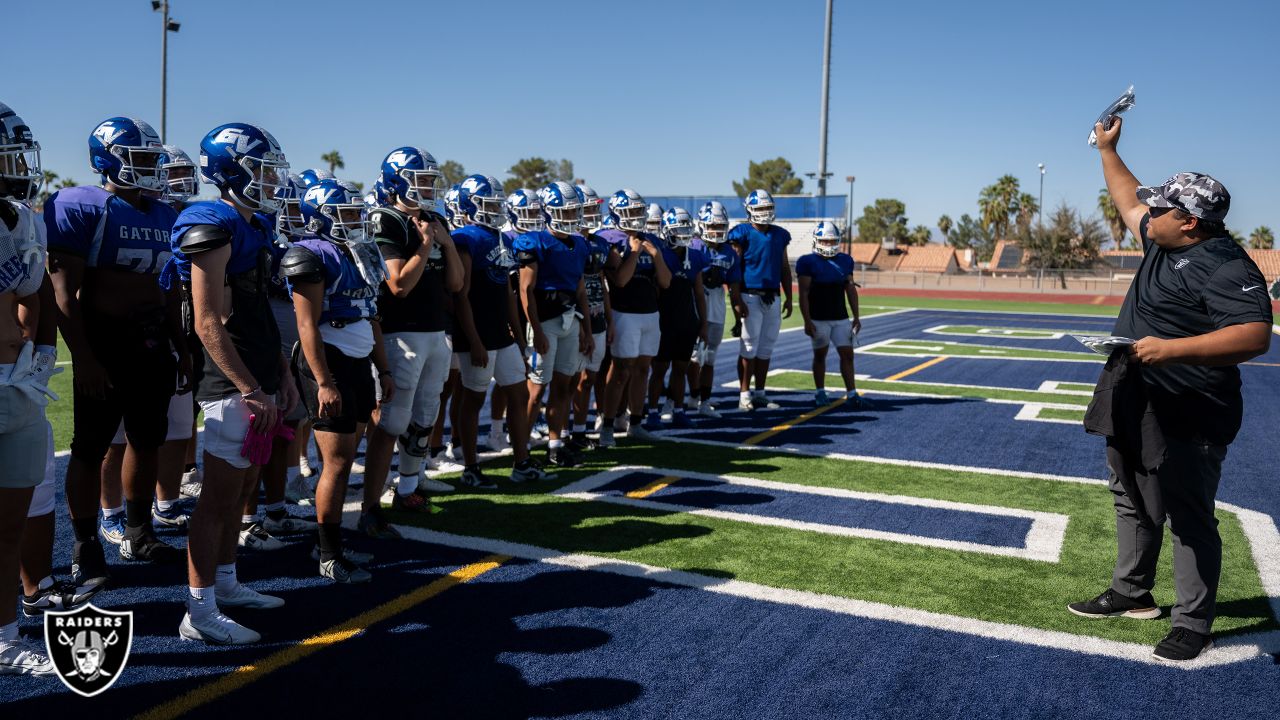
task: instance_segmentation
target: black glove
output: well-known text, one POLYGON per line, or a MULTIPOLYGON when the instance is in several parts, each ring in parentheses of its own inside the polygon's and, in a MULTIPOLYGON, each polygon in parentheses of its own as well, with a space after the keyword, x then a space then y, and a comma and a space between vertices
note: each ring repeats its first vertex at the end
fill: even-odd
POLYGON ((740 338, 741 334, 742 324, 741 319, 736 319, 734 323, 731 328, 731 333, 732 337, 736 338, 740 338))

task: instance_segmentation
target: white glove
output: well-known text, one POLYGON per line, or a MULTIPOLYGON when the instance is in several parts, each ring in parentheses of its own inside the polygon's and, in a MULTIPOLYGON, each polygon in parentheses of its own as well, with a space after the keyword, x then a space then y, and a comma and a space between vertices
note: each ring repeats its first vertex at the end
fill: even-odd
POLYGON ((57 346, 37 345, 34 349, 33 375, 39 385, 47 387, 50 379, 53 375, 64 372, 64 368, 57 367, 57 346))

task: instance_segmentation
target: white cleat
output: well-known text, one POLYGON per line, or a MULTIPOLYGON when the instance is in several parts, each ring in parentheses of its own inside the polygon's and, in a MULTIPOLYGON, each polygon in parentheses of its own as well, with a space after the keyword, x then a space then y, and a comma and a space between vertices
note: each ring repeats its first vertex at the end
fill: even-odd
POLYGON ((317 526, 315 522, 286 514, 282 519, 276 520, 267 515, 263 522, 263 527, 270 536, 297 534, 316 531, 317 526))
POLYGON ((284 599, 274 596, 262 594, 238 582, 235 588, 226 592, 215 590, 216 601, 219 607, 240 607, 254 609, 271 609, 282 607, 285 603, 284 599))
POLYGON ((703 417, 715 419, 721 419, 723 416, 717 409, 708 402, 702 402, 698 405, 697 414, 703 417))
POLYGON ((666 423, 672 422, 674 415, 674 402, 669 398, 664 400, 660 413, 660 421, 666 423))
POLYGON ((282 541, 268 533, 261 523, 253 522, 250 527, 239 532, 238 546, 242 548, 264 551, 275 550, 283 548, 287 545, 282 541))
POLYGON ((216 645, 239 645, 257 643, 261 638, 260 634, 237 623, 219 611, 215 611, 200 618, 195 618, 188 612, 180 623, 179 636, 185 640, 200 641, 216 645))
POLYGON ((24 638, 19 637, 13 641, 0 641, 0 674, 43 675, 49 675, 55 673, 55 667, 49 656, 34 643, 30 642, 24 638))

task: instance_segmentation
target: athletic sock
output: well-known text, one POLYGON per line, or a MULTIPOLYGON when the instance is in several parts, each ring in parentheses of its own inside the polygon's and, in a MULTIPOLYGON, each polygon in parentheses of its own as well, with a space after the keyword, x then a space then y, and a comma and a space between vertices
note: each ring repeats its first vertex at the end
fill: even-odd
POLYGON ((644 419, 644 416, 639 414, 631 414, 629 417, 631 424, 638 425, 642 423, 644 419))
POLYGON ((245 514, 247 515, 242 515, 242 529, 248 529, 254 522, 254 515, 249 515, 245 514))
POLYGON ((131 500, 126 499, 126 525, 130 528, 135 528, 140 527, 151 522, 151 514, 152 498, 131 500))
POLYGON ((233 563, 217 565, 215 579, 215 588, 220 591, 226 592, 234 589, 238 585, 238 581, 236 569, 236 565, 233 561, 233 563))
POLYGON ((282 500, 281 502, 273 503, 266 505, 264 509, 265 516, 276 521, 282 521, 287 515, 285 504, 282 500))
POLYGON ((572 428, 572 433, 575 435, 586 434, 586 424, 575 424, 572 428))
POLYGON ((189 614, 194 618, 205 617, 218 611, 215 592, 213 587, 189 587, 187 605, 189 614))
POLYGON ((335 559, 340 556, 342 547, 341 538, 341 523, 329 523, 321 522, 318 527, 318 540, 320 551, 320 558, 322 562, 335 559))
POLYGON ((399 477, 397 488, 397 493, 402 496, 406 496, 413 493, 417 489, 419 482, 419 477, 417 474, 407 475, 402 473, 399 477))
POLYGON ((169 500, 164 500, 156 499, 156 508, 161 512, 166 512, 173 508, 177 501, 169 500))
POLYGON ((125 504, 115 508, 106 508, 102 509, 102 512, 104 519, 108 518, 112 518, 118 515, 124 514, 126 510, 125 504))
POLYGON ((563 439, 550 439, 548 442, 548 447, 551 449, 557 449, 563 446, 563 439))
POLYGON ((744 401, 749 402, 752 398, 752 393, 749 391, 741 391, 740 394, 740 401, 744 401))
POLYGON ((90 517, 88 518, 73 518, 71 522, 75 538, 77 542, 97 542, 97 517, 90 517))

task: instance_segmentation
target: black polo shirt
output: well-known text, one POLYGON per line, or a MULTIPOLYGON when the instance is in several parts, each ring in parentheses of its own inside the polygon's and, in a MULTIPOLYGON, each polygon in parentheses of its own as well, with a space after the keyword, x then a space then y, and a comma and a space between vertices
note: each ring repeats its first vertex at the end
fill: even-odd
MULTIPOLYGON (((384 333, 451 331, 452 300, 445 287, 445 272, 447 259, 437 244, 432 247, 423 272, 413 289, 403 298, 396 297, 384 283, 377 303, 381 317, 381 328, 384 333)), ((379 208, 372 211, 369 217, 372 235, 385 259, 407 261, 417 252, 424 239, 408 216, 394 208, 379 208)), ((439 223, 448 231, 444 219, 434 212, 419 211, 420 219, 439 223)))
MULTIPOLYGON (((1166 251, 1147 238, 1148 214, 1141 223, 1144 258, 1125 299, 1113 331, 1115 335, 1139 339, 1150 336, 1167 340, 1201 335, 1233 325, 1254 322, 1272 323, 1271 304, 1264 277, 1244 249, 1228 237, 1213 238, 1185 247, 1166 251)), ((1162 430, 1169 436, 1182 439, 1200 439, 1214 444, 1229 445, 1239 430, 1242 414, 1240 373, 1236 365, 1216 366, 1172 364, 1161 367, 1144 367, 1142 375, 1162 430)))

